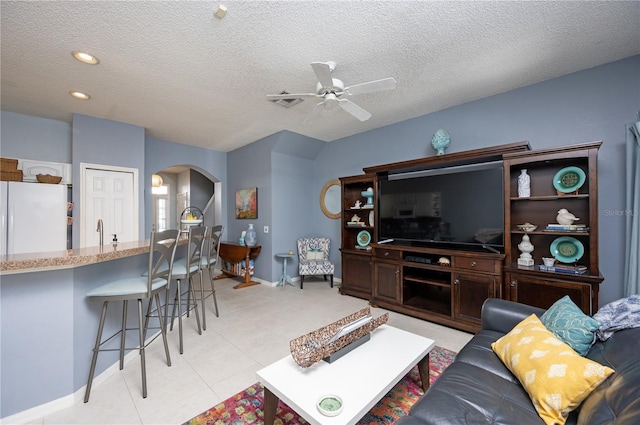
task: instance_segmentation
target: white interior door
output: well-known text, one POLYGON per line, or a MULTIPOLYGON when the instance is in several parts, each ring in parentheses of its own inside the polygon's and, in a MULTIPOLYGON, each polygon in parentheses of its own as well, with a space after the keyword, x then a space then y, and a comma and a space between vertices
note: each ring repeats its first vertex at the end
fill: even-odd
POLYGON ((109 170, 98 168, 88 167, 84 169, 83 188, 83 200, 82 204, 83 214, 81 240, 81 247, 99 246, 99 234, 96 229, 99 218, 103 220, 104 245, 110 244, 115 233, 119 242, 125 242, 138 240, 137 177, 136 172, 126 171, 109 170))

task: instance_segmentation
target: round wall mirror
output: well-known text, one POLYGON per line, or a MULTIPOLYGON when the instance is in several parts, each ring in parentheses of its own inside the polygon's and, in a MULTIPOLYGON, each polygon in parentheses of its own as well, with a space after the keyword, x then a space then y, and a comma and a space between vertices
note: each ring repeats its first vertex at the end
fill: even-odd
POLYGON ((340 218, 341 214, 341 204, 340 200, 341 196, 341 188, 339 180, 332 180, 327 182, 322 189, 320 196, 320 205, 323 213, 328 217, 334 219, 340 218))

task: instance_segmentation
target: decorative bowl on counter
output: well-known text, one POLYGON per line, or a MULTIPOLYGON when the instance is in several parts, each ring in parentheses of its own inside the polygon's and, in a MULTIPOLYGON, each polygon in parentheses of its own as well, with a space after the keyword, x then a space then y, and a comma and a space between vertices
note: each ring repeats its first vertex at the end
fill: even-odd
POLYGON ((526 223, 522 224, 516 225, 516 228, 521 231, 529 232, 533 231, 537 229, 537 225, 536 225, 529 223, 526 223))

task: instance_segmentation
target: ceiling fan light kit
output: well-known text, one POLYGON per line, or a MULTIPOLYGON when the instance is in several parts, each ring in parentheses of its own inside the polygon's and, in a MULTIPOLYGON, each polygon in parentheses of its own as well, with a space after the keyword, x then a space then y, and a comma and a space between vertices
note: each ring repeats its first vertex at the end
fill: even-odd
POLYGON ((397 81, 392 77, 367 82, 351 86, 345 87, 342 81, 331 76, 336 67, 336 62, 328 61, 330 62, 315 62, 311 63, 312 68, 317 78, 316 93, 308 93, 292 94, 284 92, 277 95, 267 95, 267 99, 276 103, 283 104, 278 101, 289 101, 288 106, 292 106, 291 102, 296 99, 300 101, 304 98, 315 97, 322 99, 315 107, 304 121, 305 124, 311 124, 323 110, 333 110, 339 107, 361 121, 367 121, 372 115, 368 111, 347 99, 341 97, 395 89, 397 81))

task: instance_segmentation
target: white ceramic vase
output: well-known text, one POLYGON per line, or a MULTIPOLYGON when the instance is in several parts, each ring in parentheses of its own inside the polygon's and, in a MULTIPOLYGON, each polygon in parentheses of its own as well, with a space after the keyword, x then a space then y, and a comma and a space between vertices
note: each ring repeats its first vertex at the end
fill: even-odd
POLYGON ((246 231, 244 239, 245 241, 246 246, 255 246, 257 243, 257 234, 253 226, 253 224, 249 224, 249 226, 247 230, 246 231))
POLYGON ((527 169, 521 169, 521 173, 518 177, 518 197, 530 197, 530 177, 527 173, 527 169))

